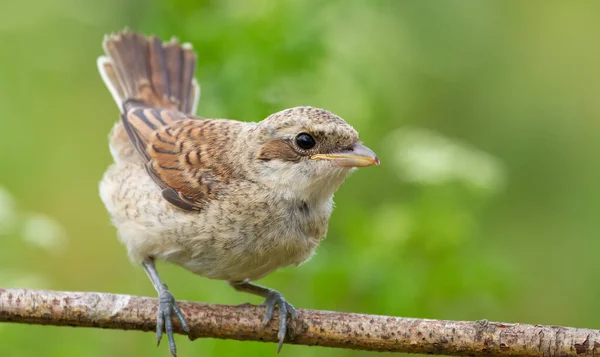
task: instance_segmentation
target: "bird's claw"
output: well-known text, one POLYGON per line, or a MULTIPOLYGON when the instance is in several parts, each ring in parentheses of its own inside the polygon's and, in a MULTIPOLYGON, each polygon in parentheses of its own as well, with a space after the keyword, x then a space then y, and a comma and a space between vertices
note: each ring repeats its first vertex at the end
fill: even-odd
POLYGON ((180 322, 183 329, 186 333, 190 333, 190 328, 185 319, 181 310, 176 304, 176 302, 172 294, 167 290, 165 285, 165 288, 159 292, 159 306, 157 314, 157 326, 156 331, 157 345, 159 345, 162 339, 163 331, 166 333, 168 340, 170 352, 174 357, 177 356, 176 346, 173 335, 173 325, 172 318, 174 313, 180 322))
POLYGON ((287 330, 288 313, 292 319, 297 319, 297 312, 293 305, 288 302, 280 293, 272 289, 268 294, 265 301, 261 305, 266 306, 266 314, 263 322, 265 327, 272 319, 275 306, 279 306, 280 316, 280 325, 278 335, 279 342, 277 352, 279 353, 283 345, 287 330))

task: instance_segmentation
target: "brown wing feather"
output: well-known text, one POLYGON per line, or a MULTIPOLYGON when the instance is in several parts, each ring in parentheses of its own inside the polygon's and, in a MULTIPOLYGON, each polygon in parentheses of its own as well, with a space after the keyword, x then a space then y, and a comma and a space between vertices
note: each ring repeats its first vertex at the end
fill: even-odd
POLYGON ((133 107, 123 119, 124 125, 145 160, 148 172, 153 179, 163 190, 163 197, 171 203, 184 210, 199 210, 207 202, 218 197, 228 184, 233 169, 225 155, 232 139, 240 131, 242 123, 222 120, 198 120, 179 112, 159 108, 133 107))
MULTIPOLYGON (((219 153, 212 150, 214 142, 220 135, 218 130, 212 130, 213 124, 191 116, 197 104, 200 89, 194 78, 196 55, 189 44, 181 44, 175 39, 163 43, 155 36, 148 37, 126 30, 106 37, 103 44, 107 56, 99 58, 98 65, 103 78, 122 111, 121 118, 123 128, 133 145, 142 157, 149 174, 163 189, 163 198, 184 210, 199 209, 206 201, 216 197, 222 185, 228 179, 221 180, 225 165, 214 162, 219 153)), ((121 136, 122 129, 117 128, 115 132, 121 136)))

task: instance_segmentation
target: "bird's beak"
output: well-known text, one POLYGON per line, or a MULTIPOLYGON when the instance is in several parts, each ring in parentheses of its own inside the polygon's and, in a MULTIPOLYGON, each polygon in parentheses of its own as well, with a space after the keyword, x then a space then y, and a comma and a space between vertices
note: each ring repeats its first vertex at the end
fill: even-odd
POLYGON ((310 157, 314 160, 329 160, 341 166, 348 167, 366 167, 374 164, 379 165, 379 160, 374 152, 367 147, 357 142, 350 151, 328 154, 316 154, 310 157))

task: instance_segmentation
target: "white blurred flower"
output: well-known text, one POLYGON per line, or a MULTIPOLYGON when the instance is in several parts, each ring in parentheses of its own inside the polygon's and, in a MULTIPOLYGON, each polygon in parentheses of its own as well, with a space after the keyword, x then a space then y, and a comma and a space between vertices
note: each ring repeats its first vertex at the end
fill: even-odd
POLYGON ((473 186, 487 190, 494 191, 501 189, 505 183, 505 169, 498 159, 489 154, 469 145, 428 130, 416 128, 403 128, 390 133, 385 140, 392 155, 393 163, 401 179, 411 182, 430 184, 436 184, 454 180, 461 181, 473 186))
POLYGON ((0 283, 3 288, 42 288, 46 286, 47 279, 40 275, 33 274, 29 273, 25 273, 13 270, 0 270, 0 283))
POLYGON ((64 250, 66 243, 66 231, 58 222, 50 217, 43 214, 35 213, 28 216, 23 223, 22 234, 26 242, 50 251, 54 253, 58 253, 64 250))
POLYGON ((14 227, 16 222, 17 216, 15 208, 15 201, 11 194, 7 190, 0 186, 0 235, 6 234, 10 232, 14 227))

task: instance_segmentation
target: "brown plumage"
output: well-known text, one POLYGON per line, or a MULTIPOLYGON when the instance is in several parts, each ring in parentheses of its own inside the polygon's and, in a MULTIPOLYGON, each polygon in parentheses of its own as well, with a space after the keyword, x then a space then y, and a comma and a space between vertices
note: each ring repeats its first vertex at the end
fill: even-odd
POLYGON ((103 60, 102 65, 105 71, 109 74, 110 84, 118 93, 122 99, 134 99, 146 105, 177 110, 188 114, 192 113, 196 99, 198 87, 194 79, 196 56, 190 45, 180 45, 176 39, 163 44, 156 36, 146 37, 140 34, 126 31, 107 37, 104 42, 104 49, 110 59, 103 60))
POLYGON ((165 328, 172 355, 176 354, 171 318, 175 314, 185 330, 188 326, 171 293, 159 278, 153 261, 160 259, 179 265, 201 276, 229 281, 235 289, 266 297, 266 323, 270 320, 276 305, 280 311, 279 349, 284 340, 288 315, 295 316, 295 309, 277 291, 249 283, 283 266, 300 264, 309 259, 325 234, 333 207, 333 194, 353 169, 379 163, 375 154, 358 141, 358 133, 341 118, 326 110, 310 107, 290 108, 274 114, 255 124, 222 119, 205 119, 194 116, 200 90, 194 78, 195 55, 189 45, 171 41, 163 44, 156 38, 125 31, 105 38, 104 46, 107 57, 99 57, 98 64, 100 73, 121 111, 121 121, 115 125, 110 137, 110 146, 115 162, 107 171, 100 185, 100 195, 132 260, 141 262, 159 295, 160 302, 157 320, 157 337, 159 341, 165 328))
POLYGON ((163 189, 163 197, 182 209, 199 209, 209 200, 217 198, 219 192, 223 191, 229 182, 234 170, 230 161, 223 160, 227 151, 226 140, 220 140, 241 131, 240 125, 223 121, 207 120, 192 120, 188 119, 165 126, 153 132, 151 137, 145 143, 145 151, 148 156, 147 168, 151 176, 163 189), (178 198, 167 196, 177 192, 178 198))

